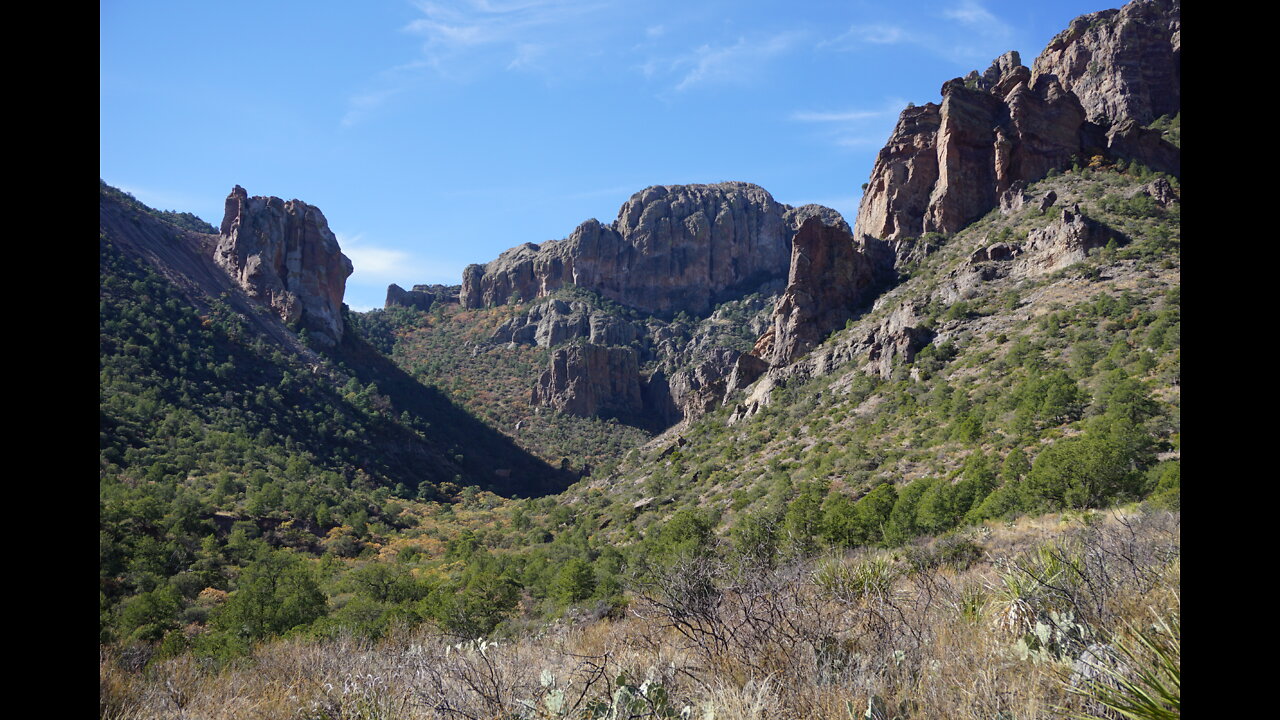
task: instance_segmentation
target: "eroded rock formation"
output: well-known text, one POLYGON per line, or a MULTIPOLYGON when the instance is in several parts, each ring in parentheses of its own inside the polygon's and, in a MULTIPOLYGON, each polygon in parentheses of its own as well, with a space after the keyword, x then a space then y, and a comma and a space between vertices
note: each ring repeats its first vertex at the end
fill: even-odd
POLYGON ((877 159, 854 225, 854 236, 898 241, 931 233, 952 234, 996 207, 1010 213, 1020 207, 1022 188, 1050 172, 1097 155, 1136 160, 1154 169, 1177 174, 1180 169, 1180 151, 1146 125, 1158 117, 1179 112, 1180 10, 1177 0, 1135 0, 1121 9, 1081 16, 1053 40, 1029 71, 1014 51, 999 57, 986 72, 948 81, 941 89, 942 103, 907 108, 877 159))
POLYGON ((1015 51, 998 58, 984 75, 948 81, 942 88, 943 103, 905 109, 887 145, 878 156, 854 226, 855 235, 897 240, 932 232, 952 234, 997 206, 1006 195, 1005 207, 1016 204, 1016 193, 1027 183, 1043 177, 1049 170, 1066 165, 1091 141, 1102 144, 1101 132, 1086 129, 1084 112, 1077 100, 1048 75, 1033 80, 1015 51))
POLYGON ((1116 234, 1105 225, 1086 216, 1078 206, 1063 207, 1062 215, 1046 227, 1031 231, 1020 249, 1017 271, 1028 276, 1045 274, 1085 260, 1089 250, 1105 246, 1116 234))
POLYGON ((213 259, 253 298, 271 307, 287 324, 301 324, 319 344, 333 346, 343 335, 342 306, 346 280, 353 271, 352 263, 341 250, 320 209, 297 200, 285 201, 277 197, 249 196, 245 189, 237 185, 226 200, 224 216, 213 259))
POLYGON ((1161 116, 1177 114, 1180 109, 1180 3, 1176 0, 1134 0, 1118 10, 1112 9, 1080 16, 1072 21, 1067 29, 1055 36, 1032 65, 1032 77, 1054 76, 1065 90, 1073 92, 1082 104, 1089 120, 1104 127, 1113 126, 1127 119, 1143 127, 1161 116))
POLYGON ((384 308, 403 307, 416 309, 427 312, 436 301, 436 296, 432 293, 421 290, 417 286, 412 290, 407 291, 396 284, 391 284, 388 288, 384 308))
POLYGON ((593 344, 606 346, 631 344, 638 338, 639 332, 633 324, 616 316, 592 307, 587 302, 552 299, 533 306, 526 312, 512 318, 498 328, 490 339, 494 342, 528 344, 543 347, 551 347, 577 339, 584 339, 593 344))
POLYGON ((719 349, 702 356, 700 361, 690 367, 673 374, 668 383, 669 393, 673 404, 678 408, 682 417, 698 417, 721 406, 730 394, 749 385, 767 370, 767 364, 757 357, 731 349, 719 349))
POLYGON ((513 297, 526 301, 546 295, 570 282, 625 305, 651 313, 706 313, 726 291, 748 292, 764 282, 785 276, 789 262, 791 237, 805 219, 816 215, 831 223, 844 223, 837 212, 817 205, 794 208, 776 202, 766 190, 749 183, 731 182, 708 185, 652 186, 632 196, 622 207, 615 222, 606 226, 593 219, 581 224, 567 239, 539 244, 528 243, 507 251, 486 265, 470 265, 464 272, 461 302, 470 309, 503 304, 513 297))
POLYGON ((888 379, 898 367, 914 360, 917 353, 934 339, 934 332, 928 328, 919 302, 909 301, 902 303, 877 323, 864 323, 852 333, 842 336, 839 342, 825 344, 789 365, 769 367, 748 391, 729 419, 730 424, 753 414, 769 404, 773 391, 793 381, 803 382, 807 378, 827 373, 849 361, 854 361, 862 371, 888 379))
MULTIPOLYGON (((532 395, 533 403, 583 415, 642 412, 667 422, 709 412, 752 384, 747 406, 765 401, 772 387, 855 360, 863 370, 888 378, 935 337, 920 305, 931 299, 948 305, 973 296, 982 283, 1011 275, 1034 276, 1067 267, 1119 235, 1070 206, 1057 210, 1054 192, 1037 198, 1034 207, 1059 216, 1020 242, 988 242, 939 279, 929 298, 908 301, 824 345, 824 339, 956 233, 995 208, 1007 214, 1025 212, 1032 203, 1027 186, 1050 173, 1093 158, 1130 159, 1176 175, 1181 152, 1146 124, 1178 111, 1179 9, 1176 0, 1136 0, 1124 9, 1082 16, 1052 42, 1031 70, 1014 51, 998 57, 986 71, 944 83, 940 103, 906 108, 877 160, 852 229, 835 211, 819 206, 785 207, 759 187, 744 183, 650 187, 631 197, 610 225, 589 219, 564 240, 515 247, 488 264, 467 267, 460 302, 472 309, 543 297, 571 283, 658 318, 630 323, 578 303, 559 300, 539 303, 499 328, 492 340, 559 347, 532 395), (707 326, 693 332, 671 317, 682 310, 701 317, 719 301, 768 286, 777 306, 752 316, 756 347, 708 342, 707 326), (642 378, 638 367, 658 368, 642 378)), ((1163 205, 1177 201, 1171 185, 1155 183, 1146 192, 1163 205)))
POLYGON ((605 347, 589 343, 584 343, 561 348, 554 352, 548 369, 542 374, 532 392, 531 403, 536 406, 549 406, 566 413, 587 417, 603 414, 624 415, 636 415, 644 411, 639 370, 635 349, 620 347, 605 347))
POLYGON ((793 241, 788 284, 775 309, 772 337, 757 348, 772 365, 787 365, 817 345, 832 331, 844 325, 855 307, 866 299, 876 284, 877 272, 870 259, 856 248, 848 229, 826 225, 818 216, 805 221, 793 241))

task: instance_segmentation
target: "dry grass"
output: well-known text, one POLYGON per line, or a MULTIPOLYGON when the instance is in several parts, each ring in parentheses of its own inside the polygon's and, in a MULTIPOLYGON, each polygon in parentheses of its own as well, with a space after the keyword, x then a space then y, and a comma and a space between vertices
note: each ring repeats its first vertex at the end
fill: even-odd
POLYGON ((1098 518, 1067 533, 1045 521, 1027 523, 1020 542, 1017 527, 997 529, 983 537, 987 558, 963 570, 890 552, 864 553, 769 571, 744 569, 713 561, 691 562, 639 589, 628 618, 551 626, 537 634, 494 643, 461 643, 423 628, 397 632, 377 643, 348 637, 322 641, 284 640, 261 646, 239 666, 215 670, 188 656, 152 662, 143 669, 125 654, 104 650, 100 666, 102 718, 288 718, 324 720, 394 718, 863 718, 871 705, 882 718, 1045 718, 1081 705, 1063 681, 1083 648, 1068 644, 1028 656, 1018 650, 1018 634, 1006 620, 1010 604, 1007 583, 1021 584, 1028 624, 1045 623, 1052 613, 1069 612, 1084 626, 1087 642, 1105 642, 1150 624, 1151 615, 1176 616, 1179 596, 1178 516, 1165 514, 1098 518), (1035 588, 1037 574, 1049 584, 1035 588))

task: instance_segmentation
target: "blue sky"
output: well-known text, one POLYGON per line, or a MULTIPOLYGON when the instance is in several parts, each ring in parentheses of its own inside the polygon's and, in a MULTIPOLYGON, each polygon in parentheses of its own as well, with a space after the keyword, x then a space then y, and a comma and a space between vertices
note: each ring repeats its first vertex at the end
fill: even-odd
POLYGON ((506 0, 190 2, 103 0, 100 4, 100 175, 159 209, 191 211, 217 226, 226 194, 238 183, 252 194, 302 199, 321 208, 355 267, 345 298, 355 311, 382 306, 387 284, 459 283, 465 264, 487 262, 512 245, 563 238, 588 217, 610 223, 627 197, 649 185, 746 181, 760 184, 784 204, 822 203, 852 219, 876 155, 906 103, 937 102, 942 82, 986 66, 1006 50, 1019 50, 1026 65, 1073 17, 1120 3, 947 0, 932 2, 506 0))

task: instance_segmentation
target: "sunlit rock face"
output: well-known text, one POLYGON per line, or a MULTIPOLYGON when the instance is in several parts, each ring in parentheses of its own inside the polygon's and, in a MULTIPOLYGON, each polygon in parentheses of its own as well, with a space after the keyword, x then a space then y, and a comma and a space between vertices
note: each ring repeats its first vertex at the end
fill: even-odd
POLYGON ((706 313, 726 291, 750 292, 762 283, 785 277, 789 266, 791 238, 805 218, 817 214, 832 222, 845 223, 834 210, 814 205, 795 208, 776 202, 766 190, 750 183, 728 182, 710 185, 653 186, 636 193, 622 207, 615 222, 605 225, 594 219, 582 223, 567 239, 538 244, 528 243, 511 249, 485 265, 470 265, 464 273, 461 303, 469 309, 499 305, 514 297, 526 301, 547 295, 568 283, 599 292, 603 296, 627 306, 653 313, 689 312, 696 315, 706 313))
POLYGON ((904 109, 891 136, 877 158, 854 224, 854 238, 867 236, 892 241, 918 237, 926 233, 952 234, 995 208, 1017 188, 1097 155, 1135 160, 1151 168, 1177 175, 1180 170, 1180 151, 1146 126, 1159 117, 1180 111, 1180 4, 1175 0, 1135 0, 1123 8, 1081 16, 1055 37, 1028 70, 1015 51, 998 57, 986 71, 947 81, 941 89, 942 103, 904 109))
POLYGON ((214 259, 250 296, 270 307, 284 322, 306 328, 313 339, 323 345, 334 346, 343 336, 342 306, 346 280, 353 271, 352 263, 343 253, 322 212, 317 208, 297 200, 285 201, 277 197, 249 196, 245 189, 237 185, 228 196, 214 259))

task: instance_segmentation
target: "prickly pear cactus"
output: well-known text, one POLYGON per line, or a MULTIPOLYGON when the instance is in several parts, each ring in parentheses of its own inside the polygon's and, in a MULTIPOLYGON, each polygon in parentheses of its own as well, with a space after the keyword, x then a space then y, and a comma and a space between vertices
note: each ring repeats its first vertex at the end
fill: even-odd
POLYGON ((1077 622, 1070 610, 1061 611, 1051 610, 1037 620, 1032 631, 1018 639, 1015 648, 1021 660, 1030 660, 1037 663, 1048 662, 1064 662, 1076 656, 1085 645, 1093 633, 1087 625, 1077 622))

